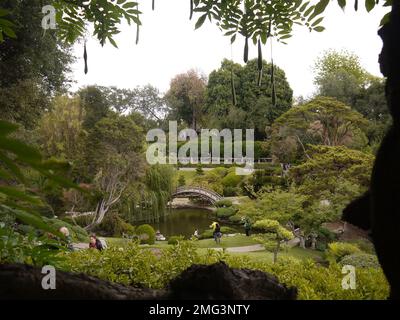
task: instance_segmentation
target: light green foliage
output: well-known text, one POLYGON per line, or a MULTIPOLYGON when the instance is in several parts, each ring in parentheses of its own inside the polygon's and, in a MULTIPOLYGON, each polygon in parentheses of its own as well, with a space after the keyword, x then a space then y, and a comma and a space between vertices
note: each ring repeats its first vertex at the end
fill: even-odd
POLYGON ((264 271, 276 276, 282 284, 298 287, 298 300, 350 300, 387 299, 389 292, 389 287, 381 269, 377 268, 356 268, 357 286, 355 290, 343 290, 341 283, 343 277, 341 265, 332 264, 328 267, 323 267, 310 260, 301 261, 293 258, 282 258, 275 264, 264 262, 255 262, 244 256, 229 255, 220 251, 208 250, 202 255, 197 254, 193 244, 187 241, 183 241, 167 249, 161 249, 161 254, 156 256, 151 250, 140 248, 135 242, 122 247, 112 246, 102 252, 95 250, 86 250, 67 254, 63 269, 68 271, 85 273, 103 279, 124 284, 154 288, 164 288, 167 283, 193 264, 211 264, 223 260, 232 268, 246 268, 264 271))
POLYGON ((180 241, 178 244, 166 249, 162 249, 162 254, 157 258, 151 250, 145 250, 141 248, 135 243, 130 243, 126 246, 120 247, 112 246, 102 252, 95 250, 86 250, 68 254, 64 269, 74 272, 81 272, 107 280, 121 283, 127 285, 142 286, 152 288, 161 288, 165 287, 167 283, 178 275, 192 264, 201 262, 192 244, 187 241, 180 241))
POLYGON ((154 244, 155 242, 155 232, 152 226, 145 224, 146 225, 141 225, 136 228, 135 233, 138 238, 139 238, 141 243, 144 244, 154 244))
MULTIPOLYGON (((329 146, 352 145, 355 139, 362 142, 358 136, 362 134, 361 129, 366 128, 368 122, 363 116, 346 105, 332 98, 324 97, 319 97, 303 105, 292 108, 276 120, 272 127, 272 151, 275 156, 279 158, 285 159, 286 151, 281 149, 281 144, 287 137, 292 137, 293 141, 297 146, 298 154, 307 154, 305 147, 306 144, 320 144, 329 146)), ((366 145, 367 139, 364 139, 366 145)))
POLYGON ((266 233, 274 233, 277 239, 285 240, 289 240, 293 238, 293 236, 292 232, 281 226, 279 222, 275 220, 268 219, 265 219, 257 221, 252 225, 255 230, 259 230, 266 233))
POLYGON ((291 192, 277 189, 276 191, 262 193, 258 199, 241 203, 238 207, 239 209, 239 215, 249 217, 254 221, 264 219, 269 219, 276 220, 283 224, 293 220, 296 216, 300 216, 304 213, 303 204, 306 200, 305 196, 291 192))
POLYGON ((379 268, 380 266, 376 255, 371 254, 359 253, 355 253, 353 254, 347 255, 343 257, 340 261, 339 265, 351 265, 357 268, 379 268))
MULTIPOLYGON (((369 186, 371 172, 374 159, 373 155, 354 150, 341 146, 334 147, 322 146, 309 146, 308 153, 310 159, 301 164, 290 169, 290 175, 295 185, 296 193, 307 196, 314 206, 314 211, 322 211, 329 215, 329 211, 332 218, 339 217, 343 208, 352 200, 366 191, 369 186), (321 200, 327 200, 330 202, 326 205, 320 203, 321 200)), ((318 217, 314 216, 312 219, 318 217)))
POLYGON ((298 299, 303 300, 382 300, 387 298, 389 294, 389 287, 381 268, 356 268, 356 272, 357 286, 355 290, 344 290, 341 283, 343 278, 342 267, 334 263, 327 267, 323 267, 310 260, 301 261, 291 258, 285 258, 281 257, 275 264, 259 263, 254 263, 245 258, 228 256, 226 260, 231 267, 235 267, 256 269, 273 274, 278 278, 280 282, 284 283, 288 286, 295 286, 298 290, 298 299))
POLYGON ((361 250, 355 245, 349 243, 341 242, 335 242, 328 245, 328 249, 326 253, 327 258, 329 261, 340 262, 344 257, 349 255, 361 253, 361 250))

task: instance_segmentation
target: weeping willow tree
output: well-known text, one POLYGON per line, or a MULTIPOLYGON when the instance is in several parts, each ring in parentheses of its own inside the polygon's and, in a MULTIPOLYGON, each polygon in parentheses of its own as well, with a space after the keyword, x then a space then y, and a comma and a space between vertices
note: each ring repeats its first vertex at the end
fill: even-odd
POLYGON ((133 188, 135 189, 127 202, 127 219, 133 223, 138 221, 149 222, 157 222, 164 217, 167 211, 167 205, 169 200, 170 200, 173 189, 173 181, 174 171, 173 167, 166 165, 153 165, 148 168, 143 182, 133 188))

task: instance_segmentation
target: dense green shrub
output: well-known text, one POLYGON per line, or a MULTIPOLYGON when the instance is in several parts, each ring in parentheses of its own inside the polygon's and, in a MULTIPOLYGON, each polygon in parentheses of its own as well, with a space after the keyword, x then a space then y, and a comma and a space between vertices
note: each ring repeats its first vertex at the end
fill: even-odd
POLYGON ((89 236, 86 230, 78 226, 72 225, 62 220, 56 219, 52 218, 54 219, 46 219, 47 222, 54 228, 58 230, 62 227, 66 227, 69 231, 71 239, 74 242, 87 242, 89 238, 89 236))
POLYGON ((358 255, 357 253, 355 254, 348 255, 342 258, 339 263, 341 265, 351 265, 357 268, 357 267, 362 268, 379 268, 380 266, 379 262, 376 255, 360 253, 358 255))
POLYGON ((231 216, 235 215, 236 211, 233 207, 228 207, 226 208, 217 208, 216 213, 217 217, 221 219, 225 219, 230 217, 231 216))
POLYGON ((229 222, 236 224, 241 224, 242 222, 242 217, 239 215, 235 214, 235 215, 229 217, 229 222))
MULTIPOLYGON (((213 238, 213 230, 209 229, 210 230, 205 230, 201 235, 201 239, 213 238)), ((232 228, 224 226, 222 226, 221 229, 221 233, 223 234, 227 234, 236 233, 236 230, 232 228)))
POLYGON ((233 172, 228 173, 221 181, 223 186, 226 187, 231 187, 233 188, 238 186, 243 179, 243 176, 239 175, 238 176, 234 170, 233 171, 233 172))
POLYGON ((240 195, 241 193, 241 189, 238 187, 226 186, 224 187, 223 188, 223 196, 227 197, 236 196, 240 195))
POLYGON ((100 224, 95 227, 94 231, 95 233, 103 236, 120 237, 124 234, 133 235, 135 231, 134 226, 131 225, 123 220, 116 212, 112 212, 106 216, 100 224))
POLYGON ((354 254, 361 253, 361 250, 355 245, 349 243, 341 242, 335 242, 328 244, 328 249, 326 255, 328 261, 333 262, 338 262, 345 256, 354 254))
POLYGON ((218 201, 215 204, 215 206, 219 208, 220 207, 231 207, 232 205, 232 201, 228 199, 222 199, 218 201))
POLYGON ((141 244, 154 244, 155 242, 155 232, 152 226, 148 225, 149 224, 145 224, 137 227, 135 232, 137 237, 140 239, 141 244))
POLYGON ((170 236, 168 240, 168 244, 173 245, 179 244, 177 243, 181 241, 182 241, 186 238, 183 236, 170 236))
POLYGON ((139 247, 137 243, 130 243, 126 246, 121 248, 111 246, 108 250, 101 252, 94 250, 84 250, 66 254, 66 260, 63 266, 64 270, 77 273, 81 272, 107 280, 124 284, 154 288, 164 288, 169 281, 193 264, 210 264, 223 260, 232 268, 245 268, 259 270, 275 275, 280 282, 288 286, 295 286, 298 290, 298 300, 346 300, 387 299, 389 292, 389 287, 383 273, 380 268, 356 268, 357 285, 355 290, 343 290, 341 281, 343 277, 342 266, 334 263, 327 267, 323 267, 310 260, 302 261, 292 258, 280 258, 276 264, 265 262, 256 262, 245 256, 232 256, 220 251, 208 250, 206 254, 200 256, 191 242, 183 241, 167 249, 161 249, 161 254, 157 256, 150 250, 139 247))

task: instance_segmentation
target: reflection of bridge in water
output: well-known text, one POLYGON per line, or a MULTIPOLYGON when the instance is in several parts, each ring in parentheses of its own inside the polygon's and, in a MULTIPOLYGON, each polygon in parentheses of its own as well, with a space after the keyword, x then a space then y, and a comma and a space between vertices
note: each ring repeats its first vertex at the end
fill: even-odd
POLYGON ((221 195, 216 192, 212 190, 201 187, 193 186, 184 186, 182 187, 178 187, 172 195, 172 198, 188 198, 195 197, 204 199, 208 201, 213 204, 223 198, 221 195))

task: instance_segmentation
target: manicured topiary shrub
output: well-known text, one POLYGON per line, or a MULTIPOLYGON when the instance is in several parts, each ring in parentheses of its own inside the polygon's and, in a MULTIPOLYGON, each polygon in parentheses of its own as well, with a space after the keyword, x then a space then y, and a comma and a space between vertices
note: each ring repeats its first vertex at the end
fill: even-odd
POLYGON ((168 243, 168 244, 173 245, 175 245, 179 243, 177 242, 183 241, 185 237, 183 236, 171 236, 170 238, 169 236, 168 243))
POLYGON ((141 225, 136 228, 135 233, 138 238, 139 239, 141 244, 154 244, 155 242, 155 232, 152 226, 151 226, 147 224, 143 224, 145 225, 141 225))
POLYGON ((231 207, 232 205, 232 201, 228 199, 224 199, 217 201, 215 204, 215 206, 219 208, 224 207, 231 207))
POLYGON ((222 219, 226 219, 230 217, 231 216, 235 215, 236 211, 234 208, 230 207, 226 208, 219 208, 216 210, 216 214, 218 218, 222 219))
POLYGON ((242 222, 242 217, 239 215, 235 214, 235 215, 229 217, 229 222, 236 224, 241 224, 242 222))
POLYGON ((379 262, 378 261, 377 256, 370 254, 361 253, 357 254, 358 253, 354 254, 348 255, 342 258, 339 263, 341 265, 351 265, 357 268, 379 268, 380 266, 379 262))

